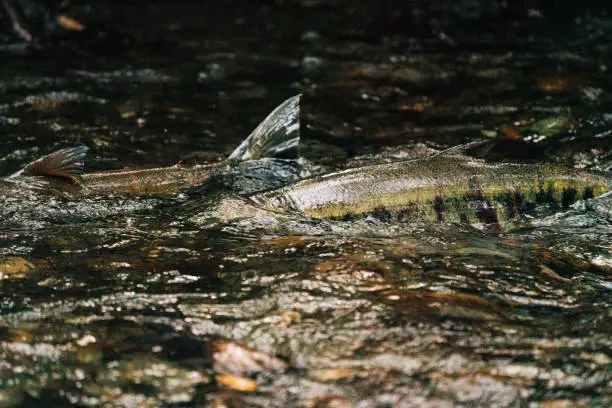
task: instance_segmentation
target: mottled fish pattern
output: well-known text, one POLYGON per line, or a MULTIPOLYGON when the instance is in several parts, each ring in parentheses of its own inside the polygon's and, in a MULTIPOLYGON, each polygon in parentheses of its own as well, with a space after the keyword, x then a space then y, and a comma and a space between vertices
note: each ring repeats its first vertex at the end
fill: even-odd
POLYGON ((296 212, 316 218, 348 220, 358 218, 373 218, 384 221, 391 219, 402 221, 421 219, 479 225, 485 225, 494 230, 499 229, 506 223, 516 221, 537 208, 545 208, 551 210, 566 209, 577 200, 594 198, 610 191, 612 184, 611 174, 590 172, 546 164, 491 163, 454 153, 462 149, 453 149, 448 152, 417 160, 369 166, 351 169, 304 180, 276 190, 255 195, 250 198, 258 205, 270 210, 280 212, 296 212))
MULTIPOLYGON (((286 100, 267 116, 224 162, 204 165, 185 165, 179 164, 169 167, 146 169, 126 170, 84 174, 84 161, 88 150, 86 146, 71 147, 59 150, 32 162, 16 173, 0 181, 0 197, 19 197, 24 199, 35 196, 50 195, 66 199, 75 199, 86 196, 99 196, 128 194, 141 196, 166 195, 203 184, 218 176, 235 175, 237 170, 258 171, 260 178, 274 179, 274 175, 283 169, 292 168, 292 164, 283 165, 283 161, 290 161, 296 157, 300 136, 299 130, 300 94, 286 100), (256 162, 258 166, 245 165, 246 162, 256 162)), ((291 174, 284 174, 288 180, 295 181, 298 177, 291 174)))

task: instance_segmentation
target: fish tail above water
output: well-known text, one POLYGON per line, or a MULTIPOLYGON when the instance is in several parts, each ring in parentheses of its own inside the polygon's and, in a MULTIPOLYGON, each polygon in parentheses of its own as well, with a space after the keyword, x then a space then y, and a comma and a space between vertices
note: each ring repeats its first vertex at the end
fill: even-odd
POLYGON ((296 95, 286 100, 270 113, 240 145, 228 158, 229 165, 224 175, 223 184, 235 193, 242 195, 277 188, 299 180, 301 176, 302 165, 297 162, 300 137, 300 125, 299 120, 301 95, 296 95))
POLYGON ((164 195, 206 184, 218 176, 229 176, 223 180, 229 184, 235 178, 239 178, 243 185, 238 191, 253 191, 279 186, 295 180, 299 177, 299 169, 295 164, 295 160, 284 160, 297 158, 300 135, 299 128, 300 94, 286 100, 267 116, 223 163, 186 165, 182 162, 174 166, 167 167, 112 171, 84 174, 84 160, 88 149, 85 145, 61 149, 32 162, 8 178, 12 189, 18 180, 21 186, 30 186, 36 183, 51 190, 61 193, 68 189, 73 196, 82 195, 128 194, 137 195, 164 195), (248 177, 242 177, 242 173, 248 173, 248 177))
POLYGON ((42 157, 26 165, 24 168, 10 176, 9 179, 24 176, 41 176, 52 177, 70 180, 75 184, 81 184, 84 167, 84 159, 89 149, 85 146, 75 146, 77 147, 64 148, 42 157))
POLYGON ((253 131, 229 156, 228 160, 234 162, 239 161, 256 160, 265 157, 294 159, 298 157, 298 148, 300 137, 300 129, 299 118, 300 106, 299 106, 301 95, 297 95, 288 99, 281 104, 264 119, 253 131))

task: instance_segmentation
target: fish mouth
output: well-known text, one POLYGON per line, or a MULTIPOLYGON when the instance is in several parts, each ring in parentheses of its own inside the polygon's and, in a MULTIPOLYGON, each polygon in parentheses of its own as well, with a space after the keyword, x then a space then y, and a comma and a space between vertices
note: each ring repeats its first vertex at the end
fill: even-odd
POLYGON ((256 206, 269 211, 273 212, 286 214, 289 213, 295 213, 299 212, 299 207, 296 201, 295 201, 288 195, 284 194, 276 195, 272 197, 268 197, 262 194, 263 195, 255 195, 248 198, 256 206))

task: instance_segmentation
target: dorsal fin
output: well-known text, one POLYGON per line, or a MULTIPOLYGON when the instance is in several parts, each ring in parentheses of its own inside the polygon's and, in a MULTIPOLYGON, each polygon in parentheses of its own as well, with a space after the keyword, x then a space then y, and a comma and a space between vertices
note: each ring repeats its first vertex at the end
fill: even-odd
POLYGON ((28 164, 21 170, 10 177, 25 176, 41 176, 65 178, 79 185, 82 181, 82 175, 84 168, 84 159, 88 150, 87 146, 78 146, 76 147, 66 148, 58 150, 48 155, 42 157, 28 164))
POLYGON ((299 112, 300 114, 300 99, 301 95, 296 95, 286 100, 271 112, 235 150, 231 154, 227 159, 231 161, 242 161, 259 159, 263 157, 292 158, 297 158, 300 135, 299 112))
POLYGON ((437 156, 441 155, 456 156, 460 156, 467 155, 480 158, 484 157, 494 146, 495 142, 491 140, 478 140, 449 148, 440 152, 435 155, 437 156))

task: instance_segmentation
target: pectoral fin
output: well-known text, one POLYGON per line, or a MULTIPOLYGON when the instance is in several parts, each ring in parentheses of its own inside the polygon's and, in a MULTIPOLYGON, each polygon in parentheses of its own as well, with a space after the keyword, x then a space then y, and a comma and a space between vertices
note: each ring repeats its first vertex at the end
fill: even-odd
POLYGON ((76 184, 82 183, 82 176, 84 168, 84 159, 88 150, 87 146, 76 146, 78 147, 65 148, 54 152, 30 163, 21 170, 10 177, 12 178, 22 176, 40 176, 66 178, 76 184))
POLYGON ((297 158, 300 135, 300 127, 299 118, 300 108, 299 104, 301 95, 297 95, 288 99, 281 104, 264 119, 255 129, 232 153, 227 159, 231 161, 242 161, 259 159, 263 157, 288 158, 297 158))

